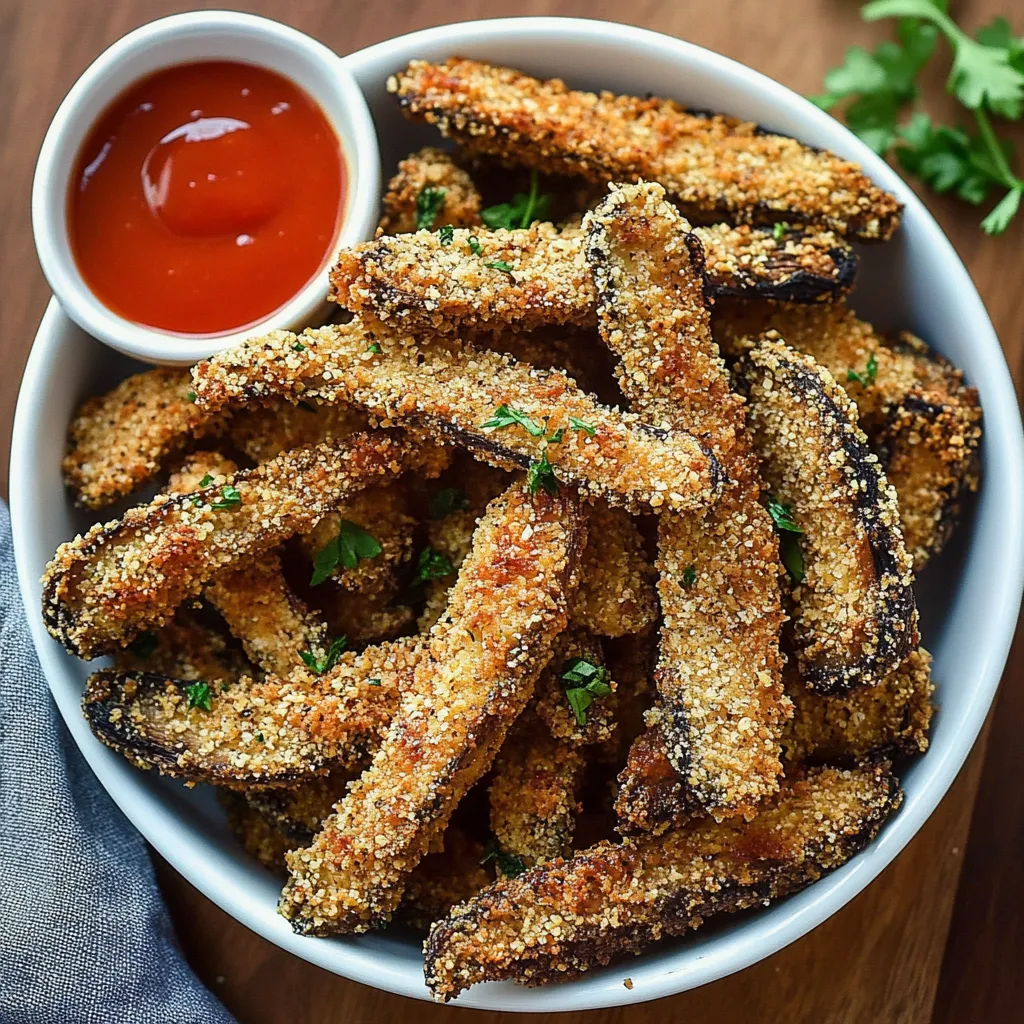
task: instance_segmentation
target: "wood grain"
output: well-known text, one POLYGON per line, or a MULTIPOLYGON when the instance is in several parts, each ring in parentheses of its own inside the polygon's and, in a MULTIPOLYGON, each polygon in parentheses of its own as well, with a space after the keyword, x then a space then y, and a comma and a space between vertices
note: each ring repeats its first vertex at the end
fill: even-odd
MULTIPOLYGON (((1019 883, 1019 860, 1024 844, 1024 789, 1017 784, 1018 728, 1024 718, 1023 659, 1018 645, 999 700, 984 768, 980 744, 945 801, 904 854, 867 891, 805 939, 739 975, 670 1000, 621 1010, 561 1016, 560 1020, 604 1024, 682 1019, 751 1024, 904 1024, 1019 1021, 1024 994, 1024 888, 1019 883), (979 776, 982 794, 974 806, 979 776)), ((625 21, 679 36, 729 55, 805 93, 819 90, 823 71, 840 60, 843 46, 883 39, 888 28, 864 25, 851 0, 719 0, 714 4, 644 0, 628 5, 605 0, 380 0, 372 4, 327 0, 249 0, 245 8, 293 24, 344 53, 399 33, 449 21, 517 14, 561 14, 625 21)), ((47 122, 67 89, 95 55, 118 36, 145 21, 194 6, 219 7, 222 3, 175 3, 168 0, 0 0, 0 181, 2 303, 0 307, 0 439, 6 447, 21 370, 49 293, 35 259, 30 227, 29 197, 32 168, 47 122)), ((264 1022, 391 1021, 416 1014, 425 1024, 450 1019, 456 1010, 419 1005, 338 979, 283 953, 228 919, 165 865, 160 873, 184 947, 200 974, 245 1024, 264 1022)), ((971 271, 1004 344, 1019 392, 1024 373, 1024 291, 1019 284, 1024 217, 1000 240, 989 240, 977 229, 978 211, 927 193, 925 198, 971 271)), ((1003 0, 954 1, 955 15, 974 28, 1015 6, 1003 0)), ((928 105, 941 114, 942 72, 934 71, 928 105)), ((511 1015, 460 1012, 459 1019, 508 1022, 511 1015)), ((6 494, 7 460, 0 467, 0 489, 6 494)))

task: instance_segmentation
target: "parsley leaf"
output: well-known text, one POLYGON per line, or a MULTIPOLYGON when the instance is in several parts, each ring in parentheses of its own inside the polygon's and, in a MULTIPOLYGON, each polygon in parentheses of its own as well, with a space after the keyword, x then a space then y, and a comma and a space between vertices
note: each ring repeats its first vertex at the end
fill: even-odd
POLYGON ((345 569, 355 569, 361 559, 370 559, 379 556, 383 549, 379 543, 373 536, 356 524, 346 519, 341 519, 338 535, 326 544, 317 554, 314 559, 314 569, 310 582, 311 587, 319 585, 330 576, 340 563, 345 569))
POLYGON ((416 230, 430 229, 433 227, 436 218, 443 206, 447 192, 445 189, 428 186, 422 189, 416 199, 416 230))
POLYGON ((613 691, 607 681, 608 671, 606 667, 597 665, 584 658, 572 658, 562 664, 560 678, 571 685, 566 688, 566 696, 577 722, 581 727, 586 725, 586 711, 596 698, 607 696, 613 691))
POLYGON ((213 483, 214 477, 210 473, 206 473, 200 481, 198 486, 201 488, 205 488, 209 486, 213 483))
POLYGON ((151 656, 158 645, 158 637, 153 631, 142 631, 128 646, 128 650, 137 657, 144 660, 151 656))
POLYGON ((449 224, 441 226, 438 230, 439 239, 442 245, 445 246, 449 245, 453 240, 454 236, 454 226, 449 224))
POLYGON ((804 565, 802 551, 798 537, 785 537, 781 543, 781 559, 793 583, 798 584, 804 581, 804 565))
POLYGON ((769 497, 768 504, 768 511, 777 530, 779 531, 797 534, 803 534, 803 529, 794 521, 792 506, 781 502, 773 497, 769 497))
POLYGON ((484 263, 485 267, 506 273, 511 274, 513 269, 511 265, 507 262, 502 260, 498 260, 484 263))
POLYGON ((264 736, 262 732, 257 732, 254 736, 255 741, 261 744, 265 742, 264 736))
POLYGON ((480 862, 481 866, 493 860, 497 866, 498 870, 503 877, 515 877, 523 873, 527 870, 525 862, 518 856, 504 852, 496 840, 492 837, 487 844, 484 855, 480 862))
POLYGON ((225 485, 221 492, 221 497, 211 503, 211 508, 218 510, 230 509, 241 505, 241 495, 239 490, 235 487, 231 485, 225 485))
POLYGON ((186 399, 191 403, 196 403, 197 399, 197 394, 193 391, 188 391, 186 394, 186 399))
POLYGON ((536 170, 530 170, 530 189, 528 193, 516 193, 510 202, 495 205, 481 211, 481 218, 485 225, 493 229, 504 229, 527 228, 536 220, 549 220, 553 196, 548 193, 539 193, 539 178, 536 170))
POLYGON ((419 555, 414 575, 413 586, 434 579, 441 579, 453 575, 456 571, 454 565, 447 556, 428 545, 419 555))
POLYGON ((772 228, 773 239, 777 242, 782 241, 785 235, 789 230, 789 223, 780 221, 775 223, 772 228))
POLYGON ((335 666, 340 655, 346 649, 347 639, 344 635, 333 640, 322 657, 318 657, 312 650, 304 650, 299 652, 300 658, 316 675, 323 675, 335 666))
POLYGON ((467 241, 470 249, 473 254, 478 256, 482 254, 482 249, 479 240, 475 235, 470 235, 467 241))
POLYGON ((208 712, 212 707, 212 693, 209 686, 206 682, 197 682, 184 687, 188 708, 199 708, 208 712))
POLYGON ((544 437, 545 429, 520 410, 514 407, 503 404, 496 409, 493 418, 479 425, 481 429, 504 429, 515 424, 520 425, 535 437, 544 437))
POLYGON ((432 495, 429 504, 429 515, 432 520, 442 520, 453 512, 468 509, 469 502, 464 490, 459 487, 448 487, 440 490, 432 495))
POLYGON ((531 495, 536 495, 541 488, 551 496, 557 496, 559 488, 558 481, 552 465, 548 459, 546 448, 541 452, 541 459, 532 461, 528 468, 527 475, 528 488, 531 495))
POLYGON ((368 344, 366 351, 367 351, 373 354, 382 354, 382 349, 379 343, 373 341, 369 346, 368 344))
POLYGON ((291 346, 292 350, 298 352, 305 351, 307 346, 300 341, 296 340, 291 346))
POLYGON ((569 419, 571 428, 584 433, 591 437, 596 435, 596 429, 592 424, 570 415, 569 419))
POLYGON ((379 678, 369 678, 367 681, 367 685, 378 687, 382 685, 382 680, 379 678))
POLYGON ((875 381, 877 376, 877 362, 875 354, 872 352, 868 358, 864 372, 860 372, 852 369, 848 369, 847 374, 847 382, 851 382, 855 381, 859 383, 864 387, 867 387, 875 381))
POLYGON ((682 575, 682 580, 683 586, 688 588, 696 582, 696 577, 697 575, 695 566, 691 564, 684 569, 682 575))

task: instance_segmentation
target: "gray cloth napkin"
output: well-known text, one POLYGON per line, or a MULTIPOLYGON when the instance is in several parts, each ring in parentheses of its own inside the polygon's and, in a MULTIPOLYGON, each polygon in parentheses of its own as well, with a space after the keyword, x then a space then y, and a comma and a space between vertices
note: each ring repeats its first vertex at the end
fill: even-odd
POLYGON ((182 957, 143 840, 103 790, 66 731, 50 695, 32 645, 17 584, 8 510, 0 501, 0 812, 0 1024, 231 1024, 232 1017, 203 986, 182 957))

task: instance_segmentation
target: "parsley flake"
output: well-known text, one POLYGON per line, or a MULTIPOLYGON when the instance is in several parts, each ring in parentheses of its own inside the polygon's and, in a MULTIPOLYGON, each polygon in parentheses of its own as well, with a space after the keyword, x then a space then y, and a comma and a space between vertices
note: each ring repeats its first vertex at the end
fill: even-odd
POLYGON ((432 520, 442 520, 455 511, 465 510, 469 504, 465 491, 459 487, 442 488, 431 496, 429 504, 429 515, 432 520))
POLYGON ((503 272, 509 274, 511 274, 513 270, 512 266, 504 260, 488 261, 484 265, 485 267, 503 272))
POLYGON ((786 222, 776 222, 772 228, 772 233, 773 239, 777 242, 781 242, 790 228, 789 224, 786 222))
POLYGON ((439 240, 443 246, 447 246, 453 241, 454 235, 454 228, 451 224, 442 226, 438 230, 439 240))
POLYGON ((774 497, 769 497, 768 504, 768 511, 777 530, 801 535, 804 531, 794 520, 792 506, 779 501, 774 497))
POLYGON ((418 558, 413 581, 413 586, 435 579, 441 579, 453 575, 456 571, 454 565, 447 556, 428 545, 420 554, 418 558))
POLYGON ((596 430, 593 425, 574 416, 570 416, 570 425, 572 429, 582 432, 592 437, 596 435, 596 430))
POLYGON ((382 680, 379 678, 371 678, 367 680, 367 685, 374 686, 378 687, 382 685, 382 680))
POLYGON ((257 732, 254 736, 254 740, 262 745, 265 741, 262 732, 257 732))
POLYGON ((416 230, 431 229, 444 203, 447 192, 445 189, 428 186, 421 190, 416 201, 416 230))
POLYGON ((128 650, 137 657, 144 660, 151 656, 158 645, 158 637, 153 631, 142 631, 128 646, 128 650))
POLYGON ((504 429, 515 424, 520 425, 535 437, 543 437, 545 432, 544 427, 540 426, 522 411, 510 406, 503 404, 496 409, 493 418, 479 425, 481 429, 504 429))
POLYGON ((323 656, 319 658, 312 650, 304 650, 299 652, 300 658, 315 674, 322 675, 329 671, 337 662, 341 654, 346 649, 347 639, 344 635, 332 640, 323 656))
POLYGON ((211 503, 211 507, 216 510, 222 510, 236 507, 241 504, 241 495, 239 490, 235 487, 231 485, 225 485, 221 492, 221 497, 211 503))
POLYGON ((773 496, 768 499, 768 511, 780 536, 780 557, 793 583, 801 583, 804 578, 804 570, 803 557, 799 537, 804 531, 794 520, 792 506, 781 502, 773 496))
POLYGON ((492 837, 485 848, 485 853, 479 864, 483 865, 493 860, 500 874, 504 877, 515 877, 523 873, 527 870, 526 864, 519 856, 504 852, 497 841, 492 837))
POLYGON ((201 488, 205 488, 211 485, 214 481, 214 477, 210 473, 206 473, 200 481, 198 486, 201 488))
POLYGON ((482 248, 478 239, 474 234, 468 237, 468 245, 473 254, 478 256, 482 254, 482 248))
POLYGON ((199 708, 208 712, 212 709, 212 693, 209 686, 206 682, 197 682, 184 687, 184 691, 186 695, 188 708, 199 708))
POLYGON ((374 342, 367 346, 367 351, 373 354, 382 354, 382 349, 379 343, 374 342))
POLYGON ((541 488, 551 496, 557 496, 559 489, 558 481, 552 465, 548 459, 546 446, 539 460, 534 460, 530 465, 527 472, 527 483, 530 494, 535 496, 541 488))
POLYGON ((864 388, 875 382, 877 375, 877 362, 875 354, 871 353, 867 361, 865 371, 861 372, 851 369, 847 370, 847 382, 859 382, 864 388))
POLYGON ((382 546, 372 535, 350 520, 341 519, 338 535, 326 544, 314 557, 314 569, 310 582, 310 586, 317 586, 324 582, 339 565, 346 569, 355 569, 361 559, 370 559, 382 554, 382 546))
POLYGON ((187 400, 191 403, 196 403, 197 399, 197 394, 193 391, 187 391, 186 396, 187 400))
POLYGON ((291 345, 292 349, 297 352, 305 351, 307 346, 297 340, 291 345))
POLYGON ((530 170, 530 189, 528 193, 516 193, 511 201, 486 208, 481 213, 481 218, 486 225, 493 229, 503 229, 527 228, 536 220, 549 220, 553 197, 551 193, 539 193, 539 177, 536 170, 530 170))
POLYGON ((683 586, 689 588, 696 582, 697 575, 695 566, 691 564, 684 569, 682 575, 682 580, 683 586))
POLYGON ((791 580, 795 584, 801 584, 804 579, 804 564, 801 546, 798 537, 787 536, 781 541, 781 558, 791 580))
POLYGON ((612 691, 607 681, 608 671, 606 667, 597 665, 584 658, 576 658, 568 659, 561 667, 560 679, 571 685, 566 688, 566 696, 577 723, 581 727, 586 725, 586 711, 596 698, 608 696, 612 691))

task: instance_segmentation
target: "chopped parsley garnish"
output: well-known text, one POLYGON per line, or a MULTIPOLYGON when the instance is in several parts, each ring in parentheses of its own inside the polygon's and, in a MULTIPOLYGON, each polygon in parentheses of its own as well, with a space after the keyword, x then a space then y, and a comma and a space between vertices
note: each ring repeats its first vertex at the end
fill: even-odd
POLYGON ((695 583, 697 575, 695 566, 691 564, 684 569, 682 575, 682 582, 685 587, 690 587, 695 583))
POLYGON ((503 260, 488 261, 484 264, 486 268, 497 270, 511 275, 513 268, 509 263, 503 260))
POLYGON ((227 692, 230 687, 229 681, 221 681, 220 688, 221 692, 227 692))
POLYGON ((213 483, 214 477, 210 473, 206 473, 200 481, 198 486, 201 488, 205 488, 209 486, 213 483))
POLYGON ((531 462, 527 474, 527 484, 531 495, 535 495, 542 487, 549 495, 558 496, 558 482, 552 465, 548 459, 546 445, 540 459, 531 462))
POLYGON ((195 403, 197 400, 197 396, 196 392, 192 391, 187 391, 186 396, 187 400, 191 403, 195 403))
POLYGON ((442 579, 455 573, 455 567, 447 556, 428 545, 420 554, 418 558, 413 581, 414 586, 433 579, 442 579))
POLYGON ((454 235, 454 228, 451 224, 442 226, 438 230, 439 240, 443 246, 447 246, 453 241, 454 235))
POLYGON ((877 375, 877 362, 875 353, 871 353, 866 364, 865 370, 861 372, 848 368, 847 375, 847 382, 851 382, 855 381, 866 387, 873 383, 876 379, 877 375))
POLYGON ((128 649, 132 654, 141 659, 147 659, 152 655, 158 644, 158 637, 154 632, 148 631, 143 631, 128 645, 128 649))
POLYGON ((481 424, 481 429, 503 429, 516 424, 520 425, 535 437, 544 437, 545 428, 539 425, 524 413, 516 408, 503 404, 496 409, 493 418, 481 424))
POLYGON ((527 871, 526 864, 519 856, 504 852, 497 841, 493 837, 488 841, 484 855, 480 862, 481 866, 493 860, 502 876, 507 877, 515 877, 527 871))
POLYGON ((596 430, 593 425, 574 416, 570 416, 570 425, 572 429, 582 432, 590 436, 596 436, 596 430))
POLYGON ((297 340, 291 346, 292 349, 297 352, 305 351, 306 347, 303 343, 297 340))
POLYGON ((371 678, 367 680, 367 685, 374 686, 378 687, 382 685, 382 680, 379 678, 371 678))
POLYGON ((255 741, 261 744, 265 742, 262 732, 257 732, 254 736, 255 741))
POLYGON ((378 541, 369 533, 349 520, 342 518, 338 535, 326 544, 317 554, 314 559, 314 569, 310 582, 310 586, 317 586, 329 577, 339 564, 345 569, 355 569, 361 559, 370 559, 379 556, 383 549, 378 541))
POLYGON ((774 497, 769 497, 768 504, 768 511, 777 530, 797 534, 803 534, 803 530, 794 520, 792 506, 779 501, 774 497))
POLYGON ((199 708, 206 711, 210 711, 212 707, 212 693, 209 686, 206 682, 198 682, 185 686, 184 690, 187 700, 187 706, 190 708, 199 708))
POLYGON ((373 354, 381 354, 382 350, 381 346, 376 341, 367 346, 367 351, 373 354))
POLYGON ((799 583, 804 580, 804 569, 802 552, 799 537, 804 531, 794 520, 792 506, 779 501, 774 497, 768 497, 768 511, 780 536, 780 556, 792 582, 799 583))
POLYGON ((450 487, 441 489, 432 495, 429 504, 429 515, 432 520, 442 520, 453 512, 466 509, 469 504, 465 491, 459 487, 450 487))
POLYGON ((235 487, 231 485, 225 485, 221 492, 221 497, 210 504, 212 508, 218 510, 230 509, 236 507, 241 504, 241 495, 239 490, 235 487))
POLYGON ((346 649, 347 641, 346 636, 340 636, 331 642, 322 658, 318 658, 315 653, 309 650, 304 650, 299 652, 301 660, 317 675, 323 675, 335 666, 340 655, 346 649))
POLYGON ((553 196, 549 193, 539 193, 539 178, 536 170, 530 170, 530 188, 528 193, 516 193, 511 201, 486 208, 481 213, 481 218, 486 225, 493 229, 502 228, 506 229, 527 228, 534 220, 549 220, 553 196))
POLYGON ((468 237, 468 245, 473 254, 478 256, 482 254, 482 248, 478 239, 474 234, 468 237))
POLYGON ((586 725, 586 711, 596 698, 608 696, 612 691, 607 681, 608 671, 606 667, 596 665, 584 658, 573 658, 566 661, 562 666, 560 678, 570 684, 566 689, 566 696, 577 722, 581 727, 586 725))
POLYGON ((789 224, 786 222, 777 222, 773 225, 772 232, 773 239, 777 242, 783 241, 782 240, 789 229, 789 224))
POLYGON ((429 186, 421 190, 416 201, 416 226, 417 230, 429 229, 433 228, 435 220, 443 205, 447 193, 445 189, 429 186))

